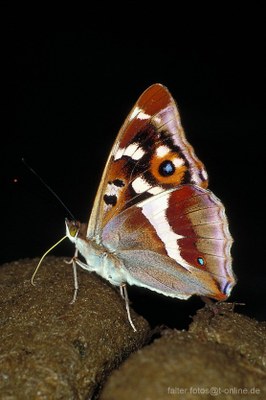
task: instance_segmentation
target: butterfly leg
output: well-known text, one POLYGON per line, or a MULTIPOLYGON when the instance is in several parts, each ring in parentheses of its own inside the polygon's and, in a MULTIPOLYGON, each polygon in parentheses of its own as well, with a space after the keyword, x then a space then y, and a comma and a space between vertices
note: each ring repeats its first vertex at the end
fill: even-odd
POLYGON ((74 281, 74 290, 73 297, 70 303, 71 304, 72 304, 76 301, 77 297, 78 290, 79 288, 78 284, 77 271, 77 265, 78 265, 82 268, 88 271, 94 271, 95 269, 87 264, 78 259, 78 249, 76 249, 74 255, 70 261, 65 260, 65 263, 70 264, 72 264, 74 281))
POLYGON ((215 316, 220 314, 225 310, 230 310, 232 313, 234 310, 235 306, 240 305, 245 305, 245 303, 227 302, 219 301, 215 302, 211 299, 208 298, 204 296, 200 296, 202 301, 204 301, 206 305, 213 314, 215 316))
POLYGON ((90 269, 89 266, 78 259, 78 249, 76 249, 73 258, 69 261, 64 261, 68 264, 72 264, 73 271, 74 285, 74 290, 73 297, 70 303, 71 304, 75 303, 75 302, 77 298, 78 289, 79 289, 77 274, 77 264, 83 268, 87 269, 88 270, 90 269))
POLYGON ((79 288, 78 284, 77 271, 77 266, 76 268, 77 262, 78 251, 76 248, 73 258, 69 261, 64 260, 68 264, 72 264, 73 273, 74 283, 74 290, 73 297, 70 303, 71 304, 72 304, 76 301, 77 297, 78 290, 79 288))
POLYGON ((130 323, 130 324, 135 332, 137 331, 137 330, 131 318, 129 304, 129 300, 127 291, 126 284, 121 284, 120 287, 120 292, 121 296, 125 301, 126 308, 128 319, 130 323))
MULTIPOLYGON (((73 297, 70 303, 71 304, 73 304, 76 300, 79 287, 78 282, 77 274, 76 261, 76 257, 74 257, 72 261, 73 276, 74 280, 74 290, 73 297)), ((75 252, 76 253, 77 249, 75 252)))

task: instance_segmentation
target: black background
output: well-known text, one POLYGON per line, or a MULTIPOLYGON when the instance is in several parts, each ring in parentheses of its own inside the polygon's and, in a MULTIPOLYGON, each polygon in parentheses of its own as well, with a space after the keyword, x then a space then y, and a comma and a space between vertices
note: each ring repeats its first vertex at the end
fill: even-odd
MULTIPOLYGON (((87 221, 92 203, 106 159, 119 128, 140 94, 152 83, 159 82, 167 86, 177 101, 186 135, 209 172, 210 188, 224 203, 230 223, 230 229, 235 241, 232 251, 238 283, 230 299, 247 304, 240 311, 260 319, 265 319, 265 199, 264 192, 265 170, 265 61, 265 31, 262 8, 244 6, 234 9, 221 3, 212 8, 189 4, 185 9, 171 3, 147 5, 128 0, 115 9, 113 4, 102 4, 89 10, 75 10, 75 15, 60 16, 50 19, 55 10, 35 10, 32 18, 24 19, 17 8, 6 14, 2 39, 2 66, 1 189, 1 263, 27 257, 38 257, 65 233, 64 219, 68 214, 59 203, 21 161, 22 156, 55 191, 78 220, 87 221)), ((144 315, 152 310, 159 315, 158 322, 179 325, 169 319, 178 320, 182 313, 189 315, 191 307, 199 307, 196 299, 185 302, 167 299, 147 291, 131 290, 131 297, 136 309, 144 315), (164 317, 169 311, 171 315, 168 320, 164 317)), ((65 242, 52 252, 56 255, 73 256, 73 246, 65 242)))

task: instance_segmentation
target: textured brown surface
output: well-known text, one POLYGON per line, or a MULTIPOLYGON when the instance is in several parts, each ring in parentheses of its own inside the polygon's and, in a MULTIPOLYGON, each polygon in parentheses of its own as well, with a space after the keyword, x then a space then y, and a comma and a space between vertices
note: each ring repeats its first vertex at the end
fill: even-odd
MULTIPOLYGON (((233 351, 235 351, 242 356, 249 364, 249 368, 254 371, 261 372, 264 374, 266 373, 266 322, 259 322, 246 316, 233 312, 234 305, 227 303, 222 303, 216 306, 213 310, 207 307, 198 311, 189 328, 189 332, 193 333, 203 340, 206 340, 225 345, 233 351)), ((241 311, 241 307, 237 308, 241 311)))
POLYGON ((143 345, 149 334, 149 328, 147 322, 132 311, 132 318, 138 330, 135 334, 128 322, 124 303, 119 293, 94 274, 78 271, 80 288, 77 300, 74 304, 70 304, 73 292, 72 267, 64 263, 63 258, 47 257, 44 262, 36 278, 36 287, 30 285, 30 278, 39 260, 22 260, 0 266, 1 339, 0 352, 1 361, 0 382, 0 399, 86 399, 99 390, 102 382, 112 369, 119 365, 126 356, 143 345))
POLYGON ((162 337, 130 356, 119 369, 113 372, 106 383, 100 397, 101 400, 114 400, 153 399, 160 400, 173 398, 192 399, 241 399, 266 399, 266 324, 257 322, 228 310, 228 305, 222 305, 219 312, 219 308, 213 311, 207 307, 199 312, 191 326, 189 332, 168 330, 162 337))
POLYGON ((145 400, 178 398, 185 399, 239 399, 251 400, 266 399, 266 323, 260 323, 233 311, 232 305, 227 303, 207 306, 197 312, 187 331, 165 330, 160 338, 147 345, 151 333, 147 322, 132 310, 132 317, 138 331, 134 333, 127 319, 124 302, 117 291, 96 275, 78 270, 80 288, 76 304, 69 304, 73 294, 72 266, 65 264, 63 258, 47 257, 37 275, 35 288, 29 282, 38 260, 22 260, 0 266, 1 337, 0 354, 0 400, 49 399, 81 399, 122 400, 140 399, 145 400))

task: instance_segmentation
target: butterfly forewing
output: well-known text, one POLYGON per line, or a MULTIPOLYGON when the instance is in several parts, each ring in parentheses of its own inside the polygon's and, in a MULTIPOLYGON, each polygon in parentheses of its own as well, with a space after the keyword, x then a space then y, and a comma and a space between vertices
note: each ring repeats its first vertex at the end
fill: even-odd
POLYGON ((127 118, 118 135, 109 157, 96 197, 87 232, 88 238, 100 238, 102 229, 111 219, 124 210, 146 199, 178 185, 190 183, 203 187, 208 187, 207 174, 203 165, 196 156, 192 147, 187 141, 184 134, 179 115, 175 102, 167 89, 162 84, 154 84, 145 91, 138 100, 127 118))

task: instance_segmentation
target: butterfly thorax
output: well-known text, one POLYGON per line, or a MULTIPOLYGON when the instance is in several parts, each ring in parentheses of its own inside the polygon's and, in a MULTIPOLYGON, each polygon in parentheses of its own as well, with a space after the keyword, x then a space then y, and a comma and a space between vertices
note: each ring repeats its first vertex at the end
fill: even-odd
POLYGON ((70 221, 66 220, 66 233, 70 241, 74 243, 76 248, 86 261, 85 263, 79 262, 79 265, 83 268, 90 271, 94 271, 115 286, 119 286, 126 281, 124 275, 124 270, 122 261, 115 255, 115 253, 106 248, 103 244, 97 242, 93 239, 89 239, 86 235, 86 224, 83 224, 77 221, 70 221))

